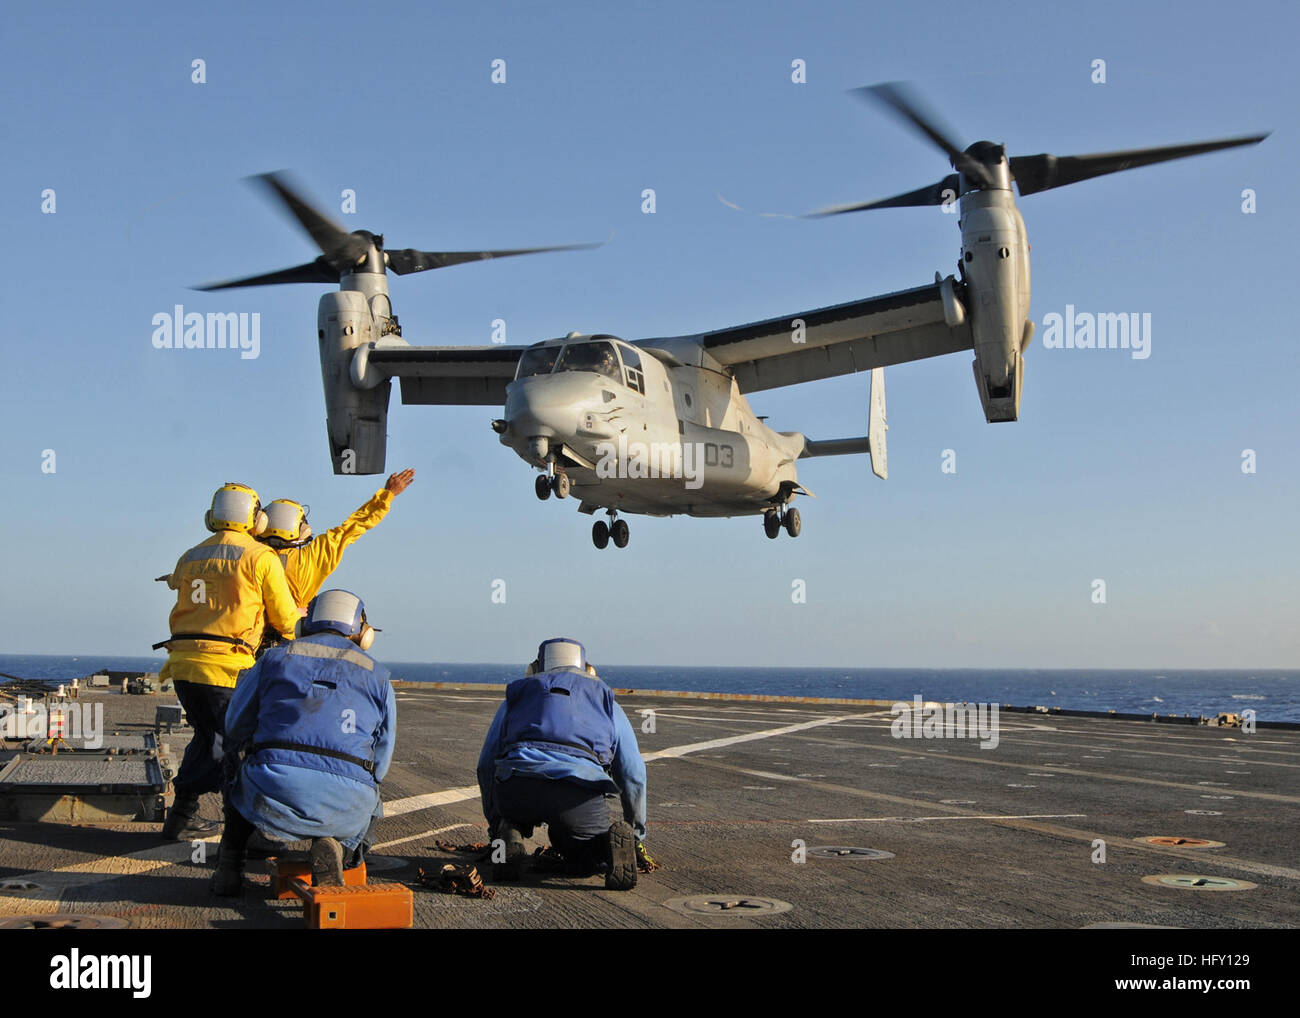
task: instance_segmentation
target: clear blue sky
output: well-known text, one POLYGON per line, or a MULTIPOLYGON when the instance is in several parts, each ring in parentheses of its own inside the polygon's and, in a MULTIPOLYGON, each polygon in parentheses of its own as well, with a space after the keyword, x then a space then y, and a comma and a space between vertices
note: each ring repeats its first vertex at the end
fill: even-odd
MULTIPOLYGON (((1020 423, 985 425, 965 354, 888 371, 890 481, 876 480, 862 456, 803 463, 803 537, 767 541, 757 520, 632 519, 632 546, 597 554, 573 502, 535 501, 531 473, 489 431, 493 408, 390 407, 389 469, 414 466, 416 482, 334 576, 367 599, 388 660, 525 661, 540 638, 563 632, 586 640, 595 659, 621 663, 881 666, 1288 667, 1297 664, 1297 470, 1296 187, 1297 12, 1287 3, 1097 3, 1066 11, 1015 4, 659 4, 311 4, 22 8, 9 12, 0 50, 5 109, 0 276, 5 282, 0 600, 7 653, 143 653, 166 634, 169 593, 151 581, 205 535, 200 521, 214 487, 230 479, 310 503, 317 529, 339 522, 383 481, 331 475, 314 334, 319 285, 197 294, 188 285, 297 264, 316 254, 303 234, 240 178, 288 167, 328 209, 353 187, 359 210, 344 223, 385 233, 390 246, 454 249, 616 239, 603 249, 391 278, 394 305, 412 343, 484 344, 497 317, 517 344, 577 330, 643 338, 719 327, 920 285, 955 267, 957 225, 937 210, 894 210, 813 222, 737 213, 714 195, 755 210, 794 212, 913 189, 948 172, 941 155, 844 90, 878 81, 911 79, 966 142, 988 137, 1015 153, 1078 153, 1274 130, 1262 146, 1125 173, 1020 200, 1033 248, 1033 317, 1076 309, 1152 313, 1152 357, 1031 347, 1020 423), (151 317, 179 302, 188 310, 260 312, 262 356, 153 349, 151 317), (658 213, 641 215, 640 192, 656 188, 658 213), (1257 190, 1258 213, 1241 214, 1242 189, 1257 190), (1107 84, 1090 82, 1092 59, 1107 60, 1107 84), (807 61, 807 85, 789 81, 793 59, 807 61), (1091 603, 1093 579, 1107 581, 1108 604, 1091 603), (495 58, 506 60, 507 84, 489 82, 495 58), (206 60, 206 84, 190 83, 193 59, 206 60), (942 450, 956 450, 957 473, 940 472, 942 450), (43 189, 56 190, 57 213, 41 214, 43 189), (793 580, 807 581, 807 604, 791 603, 793 580), (1241 473, 1245 448, 1257 451, 1258 473, 1241 473), (493 580, 506 580, 507 604, 491 603, 493 580), (56 450, 56 473, 41 473, 43 449, 56 450)), ((866 375, 755 395, 752 404, 778 428, 830 439, 863 433, 866 375)))

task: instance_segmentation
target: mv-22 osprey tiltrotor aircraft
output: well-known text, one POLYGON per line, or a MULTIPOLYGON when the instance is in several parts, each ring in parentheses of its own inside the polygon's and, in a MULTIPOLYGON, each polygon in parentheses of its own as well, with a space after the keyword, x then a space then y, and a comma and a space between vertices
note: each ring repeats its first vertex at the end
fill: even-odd
POLYGON ((502 442, 540 471, 535 488, 538 498, 577 496, 581 513, 607 512, 592 528, 596 547, 628 545, 629 529, 618 513, 715 517, 761 514, 768 538, 801 532, 799 512, 789 504, 801 492, 795 461, 818 456, 868 452, 874 473, 887 477, 883 366, 973 349, 975 382, 987 422, 1015 421, 1019 414, 1026 349, 1031 339, 1029 248, 1011 182, 1023 196, 1113 172, 1260 141, 1265 135, 1081 156, 1007 156, 1004 146, 981 140, 962 151, 898 85, 881 85, 858 92, 885 104, 945 152, 956 172, 935 184, 885 200, 832 208, 813 215, 959 202, 962 243, 958 274, 909 290, 699 334, 626 342, 612 335, 570 335, 526 346, 420 347, 405 342, 388 296, 387 269, 402 275, 476 260, 598 245, 467 252, 385 250, 383 237, 364 230, 346 232, 304 201, 277 175, 259 177, 299 221, 323 253, 310 264, 209 286, 204 289, 296 282, 338 283, 340 289, 319 300, 318 334, 331 452, 335 473, 380 473, 385 469, 386 423, 392 377, 400 377, 403 404, 504 405, 504 415, 491 423, 502 442), (750 409, 746 394, 871 369, 868 436, 823 442, 770 428, 750 409))

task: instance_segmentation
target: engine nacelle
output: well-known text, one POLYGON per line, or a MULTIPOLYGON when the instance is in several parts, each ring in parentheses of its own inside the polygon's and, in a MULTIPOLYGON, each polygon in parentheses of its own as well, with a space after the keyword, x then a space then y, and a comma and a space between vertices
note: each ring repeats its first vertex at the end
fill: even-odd
POLYGON ((1018 417, 1024 370, 1023 351, 1027 344, 1025 333, 1029 301, 1029 258, 1024 226, 1009 189, 999 188, 969 193, 962 198, 962 266, 975 356, 974 371, 985 416, 989 422, 1015 421, 1018 417))
POLYGON ((1000 386, 992 384, 988 373, 981 369, 981 365, 978 359, 972 363, 979 394, 988 423, 1011 422, 1018 420, 1023 381, 1024 369, 1024 358, 1018 351, 1014 355, 1014 361, 1005 383, 1000 386))
POLYGON ((386 456, 386 422, 392 382, 387 379, 370 389, 359 389, 352 380, 352 364, 357 348, 375 341, 378 337, 369 302, 363 293, 353 290, 343 290, 322 295, 318 308, 318 336, 331 458, 335 474, 375 474, 384 472, 386 456))

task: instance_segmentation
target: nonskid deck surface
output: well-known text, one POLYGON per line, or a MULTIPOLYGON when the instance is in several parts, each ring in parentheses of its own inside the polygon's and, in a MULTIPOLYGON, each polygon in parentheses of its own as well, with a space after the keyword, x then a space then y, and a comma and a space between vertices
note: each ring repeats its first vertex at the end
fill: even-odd
MULTIPOLYGON (((1300 826, 1300 732, 1209 728, 1093 718, 1001 713, 998 746, 982 750, 978 739, 896 739, 888 707, 623 694, 618 698, 638 729, 649 762, 649 850, 663 866, 628 892, 605 891, 602 879, 534 874, 520 884, 497 883, 483 866, 496 897, 482 900, 415 890, 415 925, 426 928, 569 927, 1081 927, 1096 924, 1152 924, 1179 928, 1300 926, 1300 867, 1293 852, 1300 826), (1221 848, 1156 845, 1137 840, 1155 836, 1223 842, 1221 848), (825 848, 874 850, 823 854, 825 848), (1143 878, 1185 877, 1161 884, 1143 878)), ((158 824, 80 825, 0 822, 0 926, 18 916, 66 914, 112 917, 134 927, 301 927, 301 910, 294 903, 265 901, 266 879, 255 862, 242 901, 214 900, 207 889, 217 843, 163 843, 158 824)), ((404 687, 399 689, 399 733, 395 761, 383 788, 387 810, 370 863, 371 879, 416 883, 416 867, 467 861, 436 850, 435 840, 461 844, 487 840, 473 772, 482 737, 501 698, 497 689, 404 687)), ((103 695, 109 730, 151 729, 155 707, 171 697, 103 695)), ((177 755, 187 737, 185 730, 163 738, 177 755)), ((207 796, 204 815, 219 817, 218 797, 207 796)), ((530 845, 547 844, 540 829, 530 845)))

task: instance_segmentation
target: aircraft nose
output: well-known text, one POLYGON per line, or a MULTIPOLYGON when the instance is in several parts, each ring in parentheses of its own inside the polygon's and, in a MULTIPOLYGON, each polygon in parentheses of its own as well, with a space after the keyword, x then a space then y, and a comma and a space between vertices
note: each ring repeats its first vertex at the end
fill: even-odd
POLYGON ((555 375, 521 380, 512 384, 507 393, 505 417, 510 434, 517 439, 527 439, 540 436, 570 438, 580 433, 591 435, 602 431, 601 412, 608 402, 601 391, 609 389, 593 377, 583 377, 582 373, 555 375))

